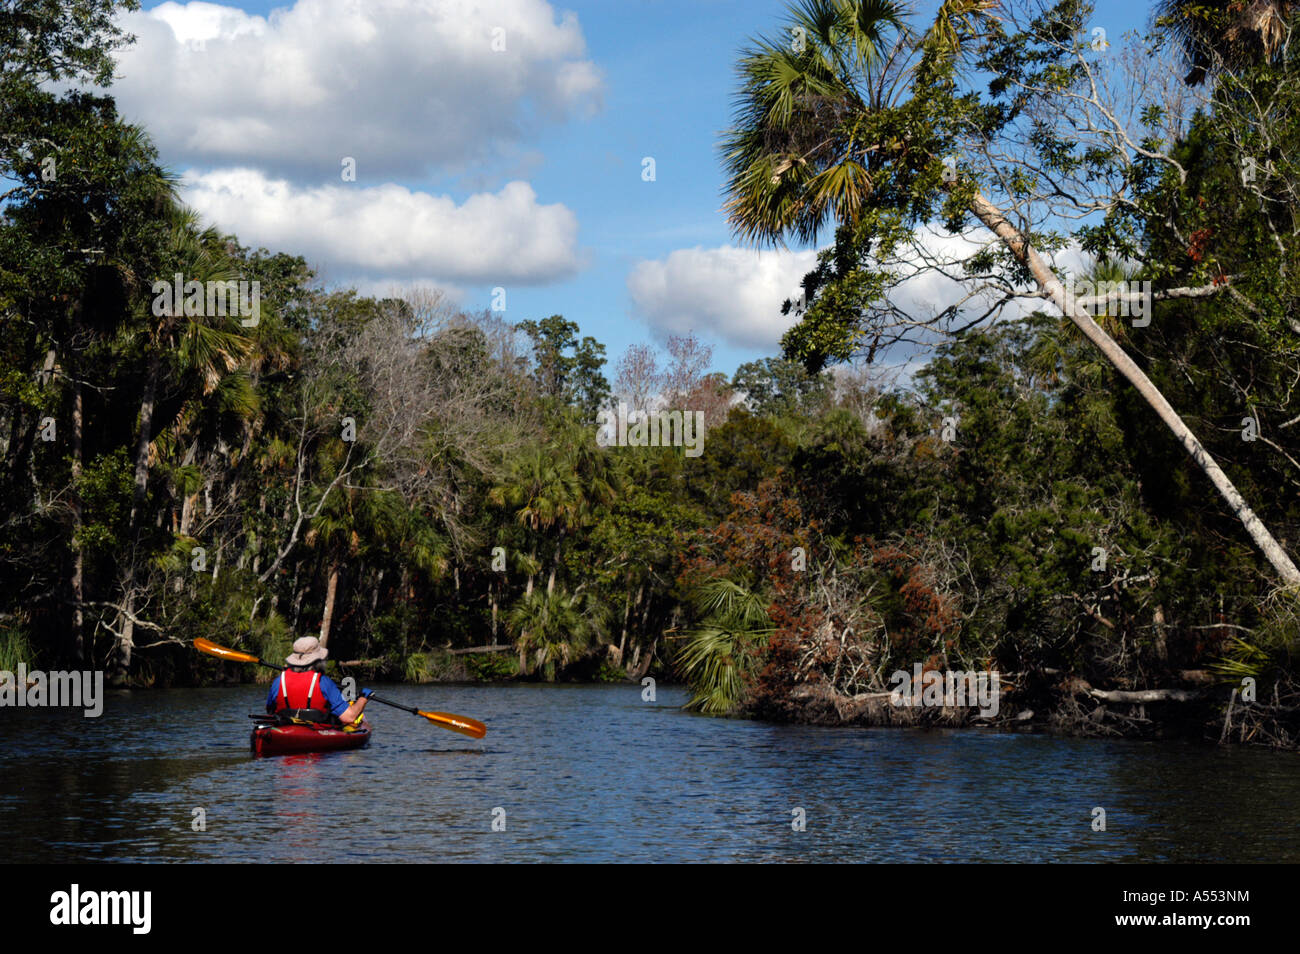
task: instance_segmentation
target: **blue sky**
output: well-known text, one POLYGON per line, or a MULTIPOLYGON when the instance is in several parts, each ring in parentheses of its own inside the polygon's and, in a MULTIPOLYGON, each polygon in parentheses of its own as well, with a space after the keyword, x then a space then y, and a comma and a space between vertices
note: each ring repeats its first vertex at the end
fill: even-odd
MULTIPOLYGON (((549 5, 542 0, 301 0, 296 5, 251 1, 236 5, 149 3, 126 24, 139 40, 122 58, 114 90, 126 115, 153 133, 165 163, 186 175, 186 200, 247 243, 305 255, 329 281, 357 283, 368 292, 428 283, 444 288, 467 310, 488 307, 494 286, 506 288, 506 317, 513 321, 561 313, 606 345, 611 367, 630 343, 661 342, 666 334, 693 330, 714 347, 714 366, 730 374, 739 362, 774 354, 785 321, 778 307, 813 260, 809 249, 759 253, 734 241, 723 216, 717 136, 730 122, 736 53, 751 36, 779 28, 785 0, 661 2, 610 0, 549 5), (356 159, 356 182, 339 177, 342 156, 356 159), (504 29, 505 51, 487 50, 494 24, 504 29), (642 181, 643 157, 655 162, 655 182, 642 181)), ((1147 6, 1102 0, 1093 19, 1113 38, 1146 22, 1147 6)))

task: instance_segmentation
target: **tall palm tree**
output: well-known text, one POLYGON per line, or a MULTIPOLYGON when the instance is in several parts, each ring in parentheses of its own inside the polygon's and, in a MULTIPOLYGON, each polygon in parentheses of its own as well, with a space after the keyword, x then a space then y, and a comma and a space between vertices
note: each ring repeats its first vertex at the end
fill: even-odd
POLYGON ((889 67, 905 50, 902 42, 888 43, 890 35, 903 35, 902 6, 887 0, 803 0, 791 8, 791 32, 776 39, 759 38, 740 60, 741 90, 736 99, 736 125, 724 138, 722 146, 729 176, 726 207, 737 234, 748 241, 774 242, 787 233, 809 243, 829 221, 853 221, 874 187, 873 175, 878 149, 871 139, 871 125, 861 121, 895 94, 889 67))
MULTIPOLYGON (((143 341, 147 364, 138 422, 134 477, 133 524, 147 489, 151 446, 157 430, 153 419, 160 386, 183 389, 196 384, 199 400, 205 399, 251 354, 253 341, 244 334, 238 315, 215 316, 172 314, 173 308, 164 308, 162 316, 154 314, 153 297, 145 299, 143 341)), ((169 211, 169 235, 160 269, 169 278, 179 272, 186 282, 233 281, 237 276, 233 261, 224 252, 216 229, 200 229, 197 212, 174 204, 169 211)))
MULTIPOLYGON (((489 498, 496 506, 514 509, 517 522, 532 532, 548 530, 558 526, 561 534, 578 521, 582 506, 581 483, 569 457, 553 446, 537 446, 528 451, 516 461, 509 478, 491 489, 489 498)), ((534 577, 529 574, 526 595, 533 593, 534 577)), ((554 569, 551 575, 551 589, 554 582, 554 569)), ((531 556, 536 557, 535 545, 531 556)))
MULTIPOLYGON (((132 505, 128 522, 134 534, 139 533, 151 466, 157 455, 157 439, 162 429, 154 419, 160 392, 190 394, 193 400, 204 401, 221 385, 223 380, 238 369, 252 349, 252 341, 243 334, 238 315, 213 316, 174 314, 175 308, 154 309, 154 295, 142 295, 138 316, 142 326, 139 336, 146 365, 137 423, 132 505)), ((159 274, 169 278, 179 272, 186 282, 230 281, 236 278, 235 266, 214 228, 200 229, 197 212, 168 201, 162 211, 168 228, 158 261, 136 265, 135 279, 146 289, 159 274)), ((115 670, 119 676, 129 669, 134 641, 137 559, 127 559, 123 572, 115 670)))
MULTIPOLYGON (((922 35, 899 29, 899 41, 887 57, 880 55, 882 34, 894 27, 896 16, 881 14, 879 0, 805 0, 791 8, 791 21, 834 50, 797 52, 782 44, 763 42, 743 56, 736 128, 724 138, 729 218, 736 235, 752 241, 778 243, 789 234, 809 241, 829 221, 852 226, 871 205, 906 222, 915 217, 924 166, 942 161, 932 150, 951 146, 941 127, 950 109, 943 67, 960 55, 963 38, 977 31, 993 0, 943 0, 932 26, 922 35), (902 85, 910 85, 909 99, 895 103, 902 85), (880 90, 883 96, 867 97, 863 90, 880 90)), ((968 211, 1031 276, 1041 295, 1054 303, 1154 410, 1215 487, 1282 580, 1289 585, 1300 585, 1300 570, 1238 492, 1231 480, 1137 363, 1083 309, 1068 302, 1064 286, 1021 229, 971 183, 962 182, 968 211)))
POLYGON ((345 561, 360 555, 367 544, 372 547, 380 547, 399 536, 406 512, 397 494, 363 487, 350 487, 345 491, 334 494, 313 523, 305 538, 306 544, 319 548, 327 567, 325 600, 318 637, 321 645, 327 645, 331 634, 341 574, 345 561))
POLYGON ((600 508, 609 505, 616 497, 620 483, 618 474, 611 465, 612 456, 591 441, 589 428, 570 419, 567 429, 558 435, 554 446, 565 448, 563 468, 577 478, 574 505, 558 525, 558 535, 547 590, 553 589, 556 575, 559 568, 561 551, 566 535, 591 524, 600 508))

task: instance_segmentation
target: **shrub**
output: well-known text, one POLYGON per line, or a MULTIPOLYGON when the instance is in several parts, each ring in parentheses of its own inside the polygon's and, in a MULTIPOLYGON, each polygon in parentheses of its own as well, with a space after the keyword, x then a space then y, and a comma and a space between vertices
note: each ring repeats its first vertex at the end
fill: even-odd
POLYGON ((474 681, 483 682, 492 682, 501 681, 514 677, 518 672, 518 663, 517 659, 508 654, 488 653, 490 654, 473 655, 465 659, 465 667, 469 675, 474 681))
POLYGON ((0 670, 14 672, 20 663, 25 663, 30 668, 36 668, 33 649, 25 633, 17 627, 0 628, 0 670))

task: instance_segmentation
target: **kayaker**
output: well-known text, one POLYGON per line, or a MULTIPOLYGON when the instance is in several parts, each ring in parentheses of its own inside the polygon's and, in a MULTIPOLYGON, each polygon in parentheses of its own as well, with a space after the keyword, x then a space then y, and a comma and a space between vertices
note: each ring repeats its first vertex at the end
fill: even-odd
POLYGON ((286 659, 286 669, 270 685, 267 700, 267 712, 314 722, 336 722, 350 726, 361 717, 372 690, 362 689, 359 698, 349 705, 335 682, 324 674, 324 663, 329 653, 316 637, 304 636, 293 642, 293 651, 286 659))

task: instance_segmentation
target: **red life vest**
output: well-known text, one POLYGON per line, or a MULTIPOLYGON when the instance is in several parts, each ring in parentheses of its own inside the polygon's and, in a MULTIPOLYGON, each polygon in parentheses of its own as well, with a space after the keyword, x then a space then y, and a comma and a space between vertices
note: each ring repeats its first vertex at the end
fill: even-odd
POLYGON ((328 712, 330 707, 319 685, 321 674, 314 671, 296 672, 285 669, 281 675, 276 700, 276 711, 287 709, 316 709, 328 712))

